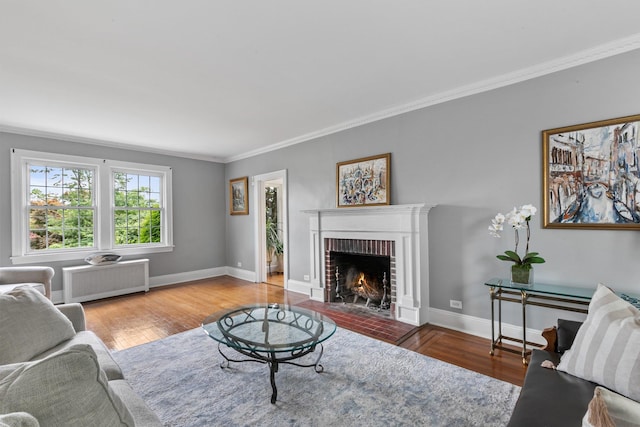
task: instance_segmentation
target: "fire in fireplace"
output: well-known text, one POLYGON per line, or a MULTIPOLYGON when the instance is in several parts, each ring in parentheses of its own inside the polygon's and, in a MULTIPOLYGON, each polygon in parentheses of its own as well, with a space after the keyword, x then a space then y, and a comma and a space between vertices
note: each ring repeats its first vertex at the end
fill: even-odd
POLYGON ((335 282, 334 291, 331 296, 331 301, 360 305, 371 308, 386 310, 390 308, 391 297, 390 280, 390 256, 369 255, 335 252, 329 252, 335 270, 334 277, 335 282))

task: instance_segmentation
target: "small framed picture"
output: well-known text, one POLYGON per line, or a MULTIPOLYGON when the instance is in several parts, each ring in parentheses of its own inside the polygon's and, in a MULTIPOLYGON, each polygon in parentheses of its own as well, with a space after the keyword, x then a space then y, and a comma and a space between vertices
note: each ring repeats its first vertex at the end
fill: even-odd
POLYGON ((640 147, 638 139, 638 133, 640 126, 640 114, 543 131, 543 207, 544 213, 543 224, 544 228, 552 228, 577 229, 581 228, 598 229, 640 229, 640 147))
POLYGON ((229 183, 229 195, 230 199, 229 206, 231 215, 246 215, 249 213, 248 200, 248 177, 240 177, 242 178, 231 179, 229 183))
POLYGON ((336 203, 337 207, 358 207, 365 206, 386 205, 390 205, 390 153, 384 154, 357 159, 337 163, 336 172, 336 203))

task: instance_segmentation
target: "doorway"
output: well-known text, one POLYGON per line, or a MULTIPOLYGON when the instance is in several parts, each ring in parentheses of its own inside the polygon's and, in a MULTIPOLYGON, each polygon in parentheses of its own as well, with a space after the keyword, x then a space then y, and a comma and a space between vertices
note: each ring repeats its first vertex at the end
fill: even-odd
POLYGON ((286 170, 254 176, 255 200, 254 204, 257 208, 255 244, 257 281, 287 288, 288 271, 287 240, 287 197, 286 170))

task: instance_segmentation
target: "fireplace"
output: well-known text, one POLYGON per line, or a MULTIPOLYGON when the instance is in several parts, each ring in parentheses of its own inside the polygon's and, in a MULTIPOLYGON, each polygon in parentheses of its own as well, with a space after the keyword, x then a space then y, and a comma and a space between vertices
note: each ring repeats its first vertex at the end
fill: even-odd
POLYGON ((418 204, 314 210, 304 211, 310 215, 310 273, 309 294, 312 299, 329 303, 342 302, 354 303, 380 310, 388 310, 390 318, 414 325, 421 325, 428 322, 429 300, 428 237, 427 219, 430 206, 418 204), (361 284, 360 272, 366 274, 361 284))
POLYGON ((324 300, 328 302, 348 304, 369 308, 378 311, 392 312, 392 295, 395 295, 395 254, 393 241, 350 239, 325 239, 325 271, 326 283, 324 300))

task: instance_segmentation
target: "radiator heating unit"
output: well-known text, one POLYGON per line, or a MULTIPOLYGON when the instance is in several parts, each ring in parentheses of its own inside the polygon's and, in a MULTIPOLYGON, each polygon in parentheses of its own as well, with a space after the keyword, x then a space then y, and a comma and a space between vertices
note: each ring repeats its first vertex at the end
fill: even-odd
POLYGON ((139 259, 126 261, 105 265, 88 265, 68 267, 63 268, 63 291, 65 303, 89 301, 108 297, 149 290, 148 259, 139 259))

